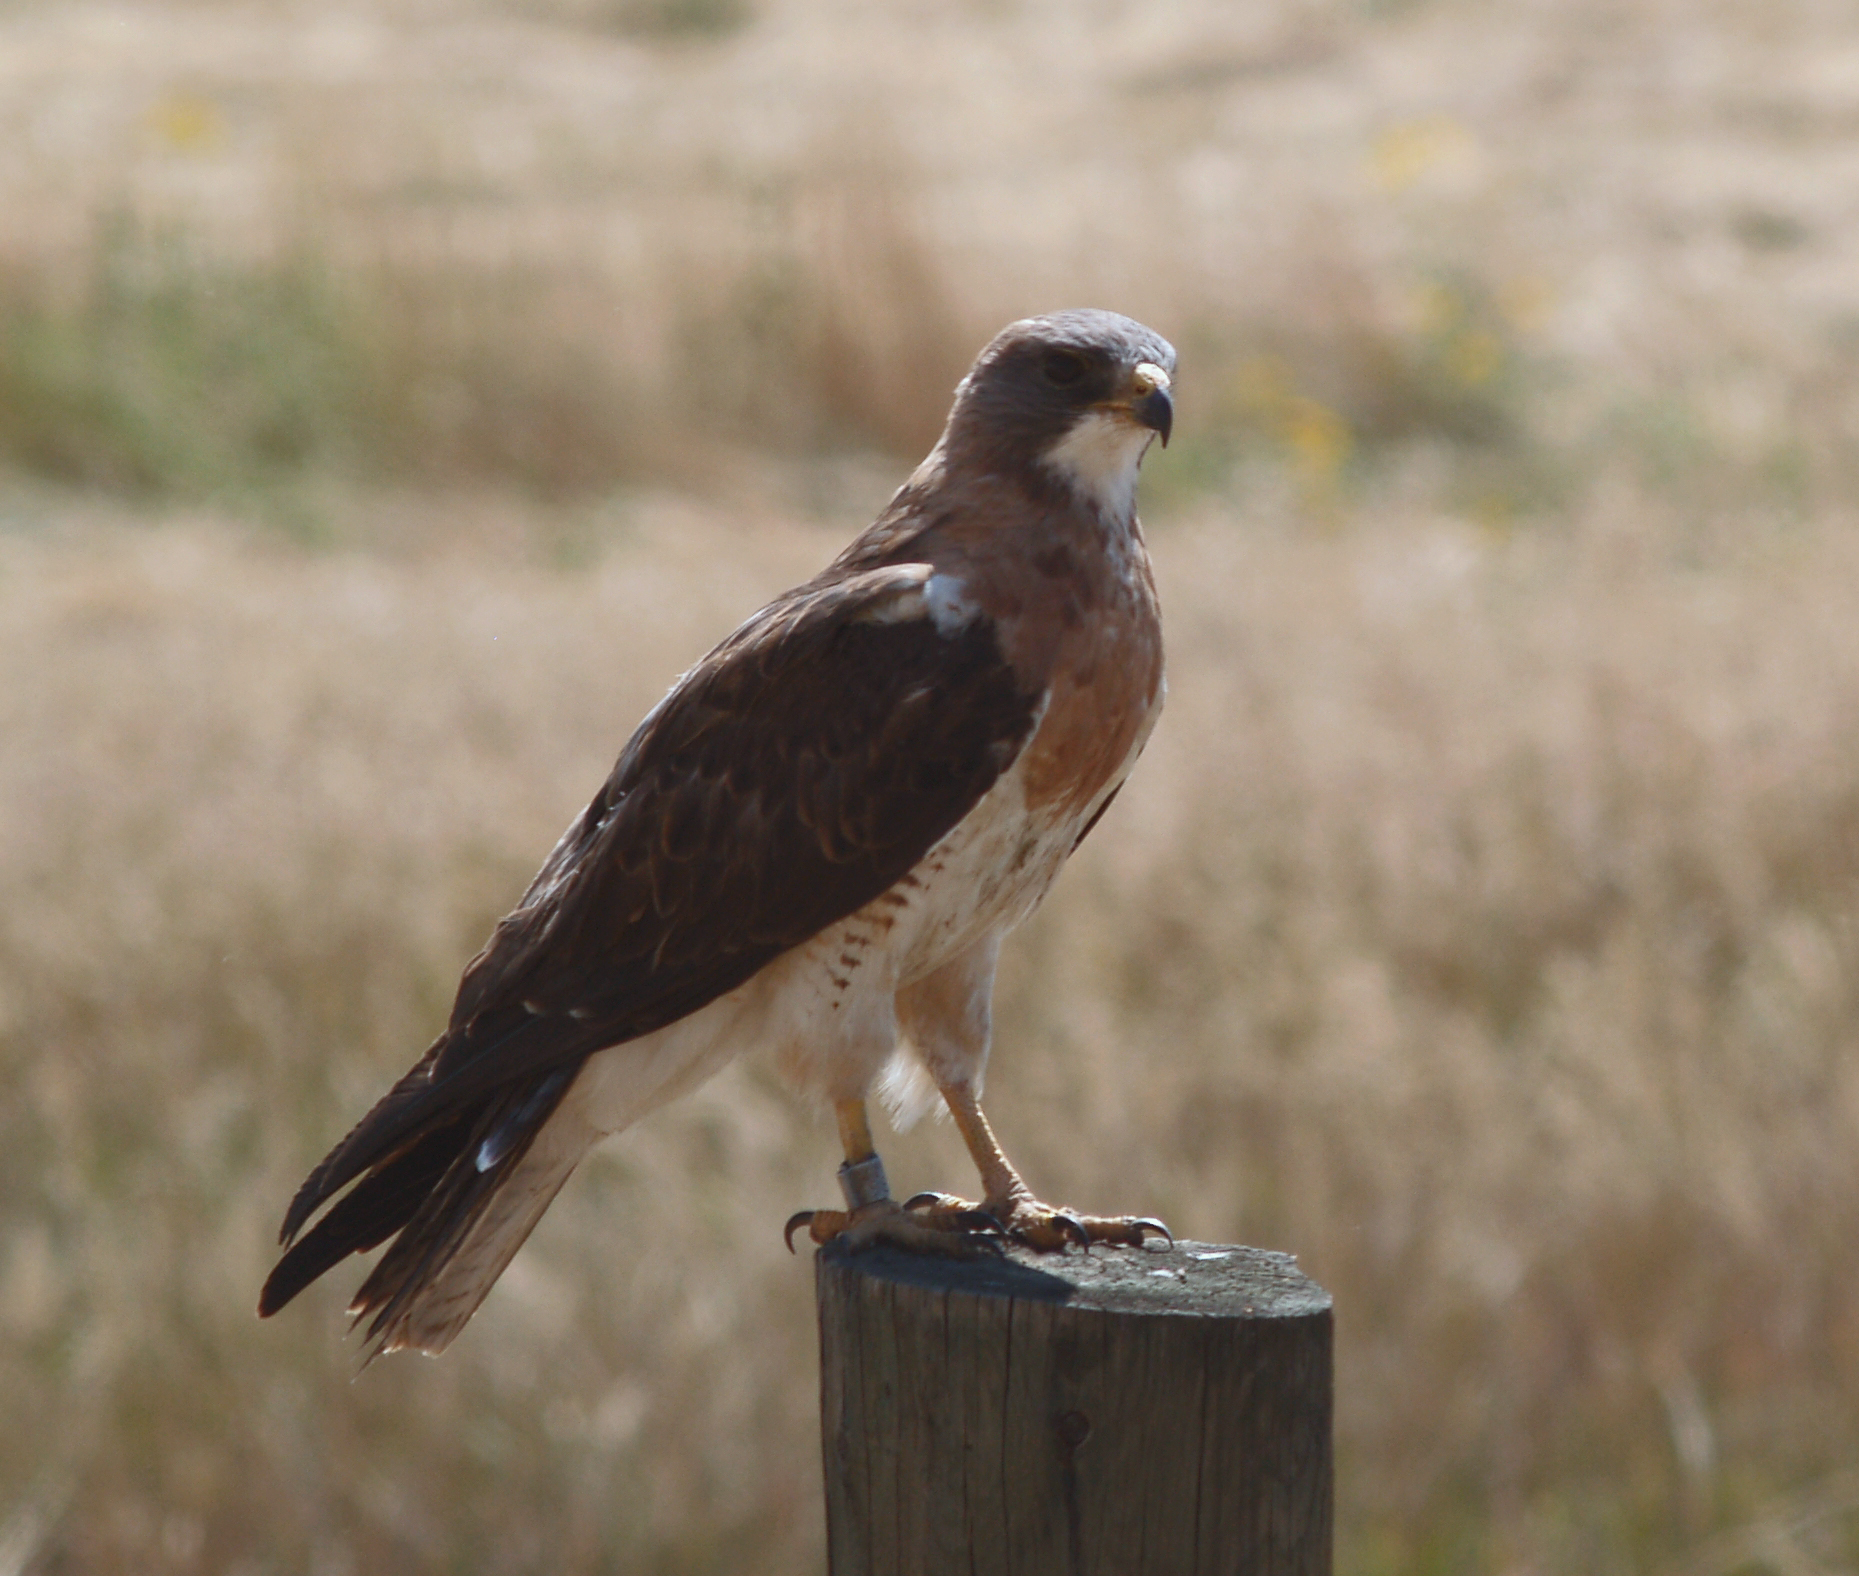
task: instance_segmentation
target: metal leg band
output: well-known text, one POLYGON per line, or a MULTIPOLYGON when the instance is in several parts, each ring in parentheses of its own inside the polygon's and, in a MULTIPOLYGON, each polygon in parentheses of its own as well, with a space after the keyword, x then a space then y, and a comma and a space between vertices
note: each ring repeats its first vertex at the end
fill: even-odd
POLYGON ((849 1210, 855 1211, 865 1205, 889 1199, 888 1183, 880 1157, 875 1153, 858 1163, 846 1162, 839 1167, 838 1178, 849 1210))

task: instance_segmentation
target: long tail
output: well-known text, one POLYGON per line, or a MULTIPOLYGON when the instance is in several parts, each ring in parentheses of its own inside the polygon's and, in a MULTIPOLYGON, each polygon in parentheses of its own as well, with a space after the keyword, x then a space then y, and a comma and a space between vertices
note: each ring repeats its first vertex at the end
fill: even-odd
MULTIPOLYGON (((354 1156, 356 1139, 368 1139, 373 1112, 329 1158, 347 1154, 359 1180, 284 1254, 261 1291, 258 1314, 268 1318, 341 1259, 396 1238, 349 1305, 358 1323, 368 1319, 366 1362, 383 1352, 409 1348, 437 1354, 462 1330, 596 1136, 573 1109, 560 1109, 575 1072, 566 1067, 525 1086, 500 1090, 392 1143, 365 1143, 366 1159, 354 1156)), ((286 1228, 288 1241, 321 1199, 301 1194, 286 1228)), ((305 1191, 330 1192, 314 1174, 305 1191)), ((376 1109, 384 1114, 400 1094, 398 1089, 376 1109)))
POLYGON ((410 1349, 437 1356, 464 1327, 540 1219, 594 1139, 576 1123, 560 1119, 546 1127, 496 1186, 478 1197, 445 1204, 417 1214, 357 1292, 348 1310, 358 1323, 368 1319, 366 1362, 385 1352, 410 1349))

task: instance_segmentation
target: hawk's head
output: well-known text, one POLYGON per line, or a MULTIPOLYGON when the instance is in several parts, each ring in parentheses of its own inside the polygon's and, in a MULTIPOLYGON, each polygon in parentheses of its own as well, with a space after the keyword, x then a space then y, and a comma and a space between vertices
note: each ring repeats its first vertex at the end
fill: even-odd
POLYGON ((1151 440, 1159 434, 1165 445, 1172 426, 1171 380, 1177 357, 1170 343, 1132 319, 1104 310, 1078 308, 1009 324, 985 349, 959 387, 944 442, 950 459, 991 472, 1021 472, 1038 489, 1058 482, 1105 513, 1122 519, 1131 513, 1137 468, 1151 440))

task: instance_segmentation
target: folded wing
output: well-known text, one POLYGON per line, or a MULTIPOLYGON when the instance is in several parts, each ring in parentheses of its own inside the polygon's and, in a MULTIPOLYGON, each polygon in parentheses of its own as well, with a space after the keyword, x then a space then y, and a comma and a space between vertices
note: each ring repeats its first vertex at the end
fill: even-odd
POLYGON ((311 1174, 288 1209, 281 1238, 290 1248, 265 1285, 259 1312, 272 1313, 333 1264, 400 1234, 356 1299, 357 1314, 376 1313, 375 1332, 448 1260, 516 1167, 590 1055, 661 1029, 745 982, 772 959, 886 892, 971 810, 1018 754, 1035 726, 1042 696, 1021 687, 989 620, 926 590, 927 567, 896 564, 802 587, 765 608, 688 673, 636 731, 601 791, 563 837, 519 904, 466 969, 446 1032, 311 1174), (305 1223, 347 1186, 348 1190, 303 1237, 305 1223))

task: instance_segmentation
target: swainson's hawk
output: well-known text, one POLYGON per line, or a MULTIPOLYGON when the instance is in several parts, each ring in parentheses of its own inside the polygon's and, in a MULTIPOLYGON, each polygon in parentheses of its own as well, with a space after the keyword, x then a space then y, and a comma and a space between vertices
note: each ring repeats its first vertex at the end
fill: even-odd
POLYGON ((1170 435, 1173 347, 1143 325, 1109 312, 1079 309, 1013 323, 988 345, 960 385, 942 438, 873 524, 821 573, 760 610, 681 678, 633 734, 606 783, 465 972, 446 1031, 303 1183, 282 1225, 287 1251, 265 1284, 258 1311, 269 1316, 339 1260, 394 1238, 350 1306, 376 1350, 441 1350, 458 1334, 588 1148, 710 1076, 746 1046, 770 1045, 796 1083, 833 1101, 843 1143, 845 1208, 796 1215, 815 1240, 892 1241, 934 1252, 995 1228, 1043 1250, 1091 1240, 1141 1244, 1154 1220, 1079 1216, 1039 1203, 1004 1156, 979 1106, 1001 938, 1031 913, 1119 789, 1155 722, 1164 692, 1159 608, 1133 501, 1139 464, 1152 438, 1170 435), (894 1204, 870 1138, 865 1101, 884 1075, 913 1059, 941 1093, 980 1170, 981 1206, 936 1194, 894 1204))

